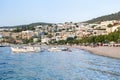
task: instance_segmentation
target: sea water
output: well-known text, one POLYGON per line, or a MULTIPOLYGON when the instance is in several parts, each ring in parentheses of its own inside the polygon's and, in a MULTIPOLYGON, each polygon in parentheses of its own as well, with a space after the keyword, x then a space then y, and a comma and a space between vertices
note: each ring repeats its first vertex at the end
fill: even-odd
POLYGON ((1 47, 0 50, 0 80, 120 80, 120 59, 117 59, 100 56, 92 54, 86 51, 74 48, 69 48, 73 51, 71 52, 48 52, 46 49, 44 52, 34 53, 12 53, 10 49, 10 47, 1 47))

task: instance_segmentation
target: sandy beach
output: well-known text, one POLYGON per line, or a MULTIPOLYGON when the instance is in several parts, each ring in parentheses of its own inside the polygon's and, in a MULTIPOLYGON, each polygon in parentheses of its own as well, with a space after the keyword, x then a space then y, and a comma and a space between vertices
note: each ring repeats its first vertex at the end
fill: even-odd
POLYGON ((88 47, 82 46, 74 46, 72 47, 78 48, 89 51, 90 52, 98 55, 110 57, 115 58, 119 58, 120 60, 120 47, 106 47, 102 46, 98 47, 92 47, 86 46, 88 47))

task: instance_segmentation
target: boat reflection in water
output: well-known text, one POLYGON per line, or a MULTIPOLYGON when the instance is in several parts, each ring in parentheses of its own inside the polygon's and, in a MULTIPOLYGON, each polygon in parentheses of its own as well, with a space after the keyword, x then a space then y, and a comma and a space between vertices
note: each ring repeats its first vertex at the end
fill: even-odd
POLYGON ((13 46, 15 47, 11 47, 12 52, 38 52, 42 51, 41 48, 42 47, 36 46, 13 46))

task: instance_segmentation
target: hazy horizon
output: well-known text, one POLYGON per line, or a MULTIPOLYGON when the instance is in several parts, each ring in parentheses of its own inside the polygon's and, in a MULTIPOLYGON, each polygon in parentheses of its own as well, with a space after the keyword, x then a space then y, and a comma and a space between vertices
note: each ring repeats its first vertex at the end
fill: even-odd
POLYGON ((51 1, 43 0, 9 0, 0 0, 0 12, 1 10, 0 17, 0 26, 10 26, 21 25, 33 23, 39 22, 52 23, 56 23, 73 22, 80 22, 88 20, 105 15, 106 15, 118 12, 120 11, 119 3, 120 1, 116 0, 112 1, 106 0, 107 1, 101 0, 102 1, 90 0, 83 0, 85 1, 77 0, 49 0, 51 1))

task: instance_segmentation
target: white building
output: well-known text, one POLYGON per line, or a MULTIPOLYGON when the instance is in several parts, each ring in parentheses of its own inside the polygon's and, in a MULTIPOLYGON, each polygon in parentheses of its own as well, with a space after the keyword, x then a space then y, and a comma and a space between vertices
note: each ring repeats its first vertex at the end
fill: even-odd
POLYGON ((108 28, 106 29, 107 33, 109 33, 113 32, 119 28, 117 27, 120 27, 120 25, 118 26, 114 26, 110 28, 108 28))
POLYGON ((50 40, 50 38, 42 38, 41 41, 41 43, 47 43, 48 44, 50 40))
POLYGON ((2 35, 0 35, 0 38, 2 38, 2 35))
POLYGON ((0 27, 0 31, 12 31, 16 29, 16 27, 0 27))
POLYGON ((24 38, 29 39, 34 36, 34 32, 31 30, 25 30, 27 31, 22 31, 21 33, 23 40, 24 38))
POLYGON ((110 24, 112 25, 117 22, 119 21, 115 20, 112 20, 110 21, 105 21, 101 22, 101 25, 105 25, 106 26, 110 24))

